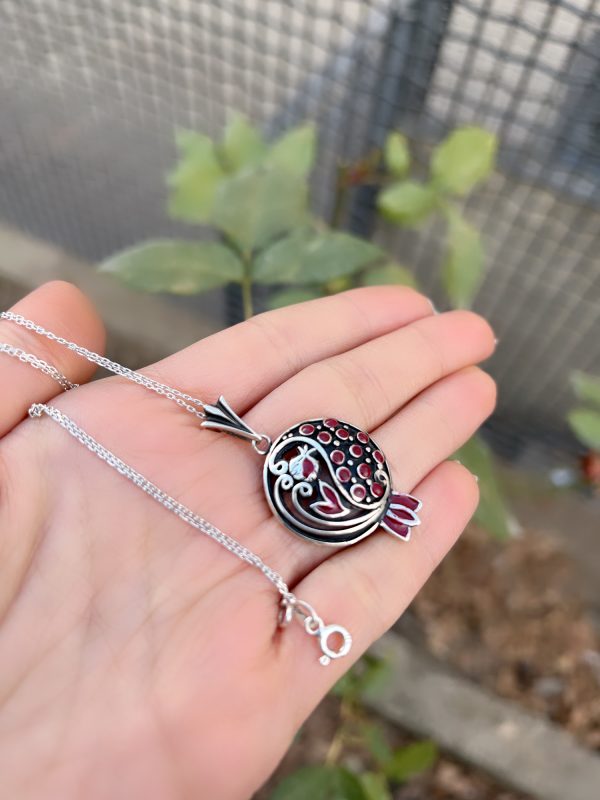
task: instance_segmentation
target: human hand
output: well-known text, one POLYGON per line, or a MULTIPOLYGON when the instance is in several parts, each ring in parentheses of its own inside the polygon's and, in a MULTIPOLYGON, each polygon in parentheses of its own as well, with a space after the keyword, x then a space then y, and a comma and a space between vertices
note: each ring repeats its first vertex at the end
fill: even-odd
MULTIPOLYGON (((468 311, 434 315, 427 299, 408 288, 380 287, 358 290, 262 315, 208 338, 144 370, 156 378, 212 403, 221 392, 252 427, 274 436, 302 418, 336 416, 369 431, 385 452, 398 490, 412 492, 423 501, 422 523, 407 544, 379 531, 347 550, 327 549, 295 537, 271 516, 263 495, 260 458, 240 440, 201 429, 196 419, 167 401, 117 377, 105 379, 64 394, 50 378, 0 354, 0 772, 6 798, 111 798, 242 800, 249 797, 275 767, 300 725, 343 671, 398 618, 463 529, 477 505, 476 479, 458 463, 445 461, 491 413, 495 398, 494 382, 474 365, 493 353, 494 335, 485 321, 468 311), (31 403, 50 401, 109 449, 166 491, 253 550, 284 577, 297 595, 314 605, 325 621, 344 625, 354 637, 351 654, 323 668, 316 643, 296 624, 277 630, 276 593, 262 575, 161 508, 50 421, 25 418, 31 403)), ((26 297, 13 310, 95 351, 103 348, 103 328, 89 302, 71 285, 53 282, 26 297)), ((90 364, 68 351, 7 322, 1 322, 0 339, 42 357, 77 383, 90 379, 90 364)))

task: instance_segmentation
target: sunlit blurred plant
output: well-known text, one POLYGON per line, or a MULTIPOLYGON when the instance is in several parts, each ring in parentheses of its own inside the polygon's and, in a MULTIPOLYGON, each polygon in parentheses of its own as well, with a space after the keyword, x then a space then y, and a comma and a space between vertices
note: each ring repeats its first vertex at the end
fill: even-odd
MULTIPOLYGON (((345 207, 352 191, 365 183, 378 187, 377 205, 382 215, 394 225, 413 228, 438 215, 446 221, 446 255, 440 271, 451 307, 469 307, 478 289, 483 275, 483 249, 478 231, 464 217, 455 199, 465 197, 493 171, 497 138, 479 127, 458 128, 432 150, 426 181, 409 176, 414 164, 407 138, 396 132, 389 134, 382 151, 376 151, 352 164, 340 164, 335 189, 335 208, 331 225, 309 213, 308 180, 315 161, 316 133, 312 123, 293 128, 271 143, 242 115, 233 115, 219 142, 196 132, 182 132, 176 137, 180 158, 169 178, 169 214, 175 219, 203 227, 204 240, 162 239, 147 241, 117 254, 102 264, 100 269, 114 274, 129 285, 146 291, 190 295, 234 283, 241 287, 245 318, 253 315, 253 287, 258 284, 269 286, 271 308, 330 294, 357 285, 390 284, 417 284, 411 270, 393 260, 379 245, 338 229, 345 219, 345 207)), ((499 539, 509 535, 508 517, 493 467, 492 453, 477 436, 462 449, 458 457, 480 478, 481 501, 475 518, 499 539)))
POLYGON ((567 418, 572 431, 582 444, 588 449, 583 458, 583 470, 586 482, 594 488, 600 489, 600 377, 594 376, 580 372, 576 372, 570 377, 575 394, 581 405, 570 411, 567 418))
POLYGON ((438 749, 433 741, 421 741, 394 749, 390 744, 384 728, 376 721, 368 717, 363 704, 363 697, 376 691, 389 674, 388 662, 368 653, 336 684, 332 693, 339 698, 339 724, 330 745, 323 765, 302 767, 284 779, 271 794, 270 800, 358 800, 391 800, 393 787, 407 782, 434 766, 438 758, 438 749), (348 751, 357 756, 364 768, 344 766, 344 757, 348 751))

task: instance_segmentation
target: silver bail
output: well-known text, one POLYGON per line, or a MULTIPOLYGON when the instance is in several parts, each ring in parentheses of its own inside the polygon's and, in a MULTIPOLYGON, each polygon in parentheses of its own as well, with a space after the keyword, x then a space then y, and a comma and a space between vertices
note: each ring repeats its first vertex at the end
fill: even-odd
POLYGON ((260 433, 254 430, 237 415, 229 405, 222 395, 215 405, 204 405, 203 409, 205 418, 200 427, 230 434, 251 442, 257 453, 264 455, 269 451, 271 444, 271 439, 265 434, 260 433))

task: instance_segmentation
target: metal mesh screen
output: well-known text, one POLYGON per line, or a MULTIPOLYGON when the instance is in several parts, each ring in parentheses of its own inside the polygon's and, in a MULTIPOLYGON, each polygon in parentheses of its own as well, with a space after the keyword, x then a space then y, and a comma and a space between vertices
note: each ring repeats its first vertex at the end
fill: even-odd
MULTIPOLYGON (((281 0, 0 0, 0 218, 94 261, 145 237, 190 232, 166 219, 164 175, 174 161, 173 132, 178 125, 217 135, 231 109, 243 111, 271 134, 309 117, 320 129, 320 154, 313 187, 315 209, 329 214, 337 159, 356 156, 382 141, 389 128, 401 127, 425 148, 458 124, 477 123, 497 132, 501 141, 500 172, 473 200, 465 213, 482 229, 488 253, 486 278, 476 307, 491 319, 502 343, 490 367, 501 386, 499 411, 490 429, 505 452, 538 461, 569 442, 563 421, 570 399, 567 376, 573 367, 600 372, 600 209, 600 0, 281 0)), ((382 230, 376 221, 369 192, 361 192, 353 203, 348 225, 383 239, 403 262, 414 266, 425 289, 441 299, 437 275, 441 242, 435 226, 426 236, 382 230)))

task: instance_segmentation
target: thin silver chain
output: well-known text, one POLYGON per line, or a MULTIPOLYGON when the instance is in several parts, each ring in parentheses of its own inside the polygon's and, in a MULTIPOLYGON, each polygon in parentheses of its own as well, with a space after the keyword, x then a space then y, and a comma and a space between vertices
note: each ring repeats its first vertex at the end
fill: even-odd
MULTIPOLYGON (((332 660, 346 655, 351 648, 352 638, 346 629, 338 625, 326 625, 311 605, 297 597, 288 587, 282 576, 266 564, 259 556, 236 540, 213 525, 176 500, 112 453, 76 424, 73 420, 53 406, 36 402, 29 410, 30 417, 39 418, 45 413, 91 452, 146 493, 151 498, 194 528, 208 536, 241 560, 256 568, 275 586, 282 598, 279 622, 283 626, 287 625, 294 616, 302 621, 306 632, 311 636, 318 637, 322 655, 319 660, 322 665, 327 665, 332 660), (329 646, 328 639, 333 636, 342 637, 342 644, 337 650, 329 646)), ((0 312, 0 318, 20 325, 66 347, 86 359, 173 401, 186 410, 201 418, 205 416, 202 409, 206 405, 200 400, 131 370, 121 365, 54 334, 33 322, 13 312, 0 312)), ((79 385, 72 382, 52 365, 35 356, 9 344, 0 343, 0 351, 29 365, 54 379, 66 392, 79 385)))
MULTIPOLYGON (((21 315, 8 311, 0 312, 0 318, 14 323, 63 346, 92 363, 148 389, 174 402, 185 410, 199 418, 203 419, 205 415, 203 410, 206 404, 201 400, 124 366, 75 343, 57 335, 21 315)), ((69 381, 65 377, 61 376, 62 380, 69 381)), ((55 370, 47 365, 50 369, 55 370)))
POLYGON ((55 380, 65 390, 77 388, 78 384, 73 383, 63 375, 53 366, 31 354, 26 352, 20 348, 4 343, 0 343, 0 351, 25 363, 42 372, 55 380))
POLYGON ((237 557, 260 570, 275 586, 284 597, 290 597, 291 593, 282 577, 274 570, 264 563, 256 554, 173 498, 111 452, 76 424, 73 420, 53 406, 37 403, 29 408, 29 415, 33 418, 46 414, 95 455, 137 486, 156 501, 175 514, 182 520, 211 538, 237 557))

